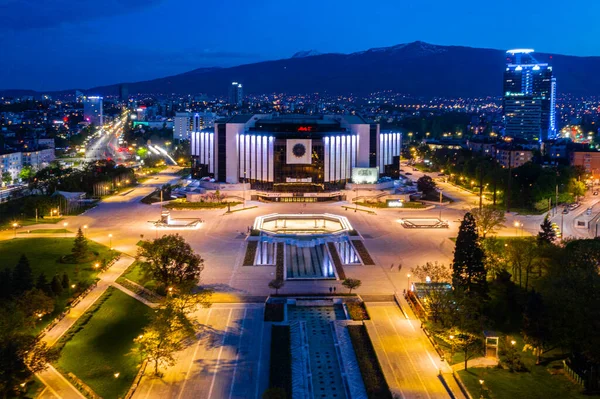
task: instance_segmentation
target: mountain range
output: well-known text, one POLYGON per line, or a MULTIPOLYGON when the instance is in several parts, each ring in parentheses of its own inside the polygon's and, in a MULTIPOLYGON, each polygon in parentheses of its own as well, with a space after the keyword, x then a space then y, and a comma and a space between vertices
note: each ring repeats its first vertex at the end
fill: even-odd
MULTIPOLYGON (((232 80, 243 84, 245 93, 309 93, 352 94, 359 95, 384 90, 424 97, 478 97, 502 95, 502 76, 505 66, 505 50, 451 46, 441 46, 418 41, 389 47, 377 48, 348 54, 334 53, 322 54, 314 50, 300 51, 290 58, 249 64, 225 68, 201 68, 177 75, 151 80, 128 83, 129 93, 168 94, 168 93, 226 95, 232 80)), ((557 80, 558 93, 579 96, 600 95, 600 57, 585 57, 540 53, 534 53, 538 62, 550 62, 557 80)), ((119 84, 84 89, 87 94, 108 95, 117 95, 119 84)), ((24 95, 32 91, 18 91, 24 95)), ((3 91, 6 95, 15 91, 3 91)))

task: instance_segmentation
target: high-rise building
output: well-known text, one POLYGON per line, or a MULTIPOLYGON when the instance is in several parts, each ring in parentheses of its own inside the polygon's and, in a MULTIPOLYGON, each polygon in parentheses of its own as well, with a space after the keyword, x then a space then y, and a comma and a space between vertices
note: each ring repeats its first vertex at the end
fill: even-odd
POLYGON ((124 83, 119 85, 119 98, 121 102, 127 102, 129 98, 129 88, 127 84, 124 83))
POLYGON ((507 136, 529 140, 542 141, 555 138, 557 132, 555 107, 556 103, 556 80, 553 76, 552 66, 537 61, 532 54, 534 50, 530 49, 516 49, 507 51, 506 64, 504 75, 504 83, 503 104, 505 124, 505 135, 507 136))
POLYGON ((187 112, 177 112, 174 118, 173 133, 173 140, 185 140, 189 139, 191 128, 190 123, 191 125, 190 114, 187 112))
POLYGON ((84 121, 97 126, 103 126, 103 98, 98 96, 88 96, 84 98, 84 121))
POLYGON ((229 90, 229 103, 233 105, 241 106, 242 105, 243 95, 243 91, 242 84, 237 82, 232 82, 230 87, 229 90))

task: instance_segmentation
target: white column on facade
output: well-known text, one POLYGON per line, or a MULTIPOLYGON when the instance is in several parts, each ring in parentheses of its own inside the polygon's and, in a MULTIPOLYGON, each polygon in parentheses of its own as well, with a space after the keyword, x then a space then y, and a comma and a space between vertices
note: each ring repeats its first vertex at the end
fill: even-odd
POLYGON ((329 137, 324 137, 323 141, 324 145, 324 182, 329 182, 330 180, 329 174, 330 170, 330 166, 329 164, 330 160, 329 141, 329 137))
POLYGON ((256 179, 256 136, 251 134, 250 139, 250 164, 249 177, 252 179, 256 179))
POLYGON ((268 146, 268 181, 273 183, 274 179, 274 137, 269 137, 268 146))
POLYGON ((340 155, 341 155, 339 163, 340 167, 340 180, 341 180, 345 179, 346 165, 346 136, 341 136, 340 139, 340 155))
POLYGON ((214 165, 215 161, 214 150, 214 133, 210 133, 211 134, 208 134, 209 138, 208 149, 208 154, 209 160, 208 158, 209 167, 209 171, 210 173, 214 173, 214 165))

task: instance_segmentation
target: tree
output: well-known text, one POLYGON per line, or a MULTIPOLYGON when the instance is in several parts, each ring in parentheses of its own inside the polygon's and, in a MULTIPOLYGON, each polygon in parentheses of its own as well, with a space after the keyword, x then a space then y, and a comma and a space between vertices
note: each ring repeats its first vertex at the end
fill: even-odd
POLYGON ((468 294, 483 297, 487 296, 487 283, 486 278, 487 274, 484 263, 484 253, 480 246, 475 219, 471 213, 466 213, 460 226, 456 242, 452 267, 452 284, 455 289, 462 290, 468 294))
POLYGON ((538 234, 537 239, 539 244, 553 244, 556 239, 556 231, 554 230, 547 214, 544 219, 543 223, 540 226, 541 230, 538 234))
POLYGON ((13 293, 13 280, 11 271, 8 267, 0 272, 0 299, 7 299, 11 297, 13 293))
POLYGON ((32 167, 27 165, 20 170, 19 177, 23 182, 29 182, 34 175, 35 174, 32 167))
POLYGON ((535 240, 528 238, 511 240, 505 248, 508 263, 512 266, 512 277, 518 280, 519 286, 523 286, 523 273, 525 273, 524 286, 525 290, 527 290, 529 286, 529 278, 534 268, 538 263, 538 249, 535 240))
POLYGON ((168 301, 155 312, 148 326, 144 328, 143 332, 135 341, 139 346, 134 350, 148 358, 154 365, 155 374, 160 376, 158 367, 174 365, 175 361, 174 354, 179 350, 183 349, 185 340, 194 336, 195 330, 193 323, 188 319, 186 314, 179 311, 169 299, 168 301))
POLYGON ((81 226, 78 230, 76 237, 74 241, 74 244, 72 249, 73 259, 78 262, 83 260, 87 258, 89 252, 87 240, 83 233, 81 226))
POLYGON ((61 285, 63 289, 68 289, 70 286, 70 281, 68 276, 66 272, 64 272, 61 279, 61 285))
POLYGON ((190 245, 180 236, 175 234, 173 235, 166 235, 151 241, 142 241, 138 250, 138 259, 141 260, 142 269, 148 274, 161 283, 165 287, 182 287, 199 281, 201 273, 204 267, 204 260, 194 252, 190 245))
POLYGON ((360 287, 362 283, 359 279, 346 278, 342 283, 343 286, 349 289, 349 293, 351 293, 353 289, 356 289, 360 287))
POLYGON ((508 268, 508 261, 505 250, 507 245, 504 241, 500 240, 495 237, 489 237, 481 240, 481 246, 484 252, 484 263, 488 276, 494 276, 508 268))
POLYGON ((278 290, 282 288, 284 286, 285 282, 284 280, 280 279, 273 279, 275 280, 271 280, 268 285, 269 287, 270 288, 276 290, 275 295, 278 295, 278 290))
POLYGON ((2 173, 2 182, 5 184, 3 185, 7 185, 11 183, 13 179, 12 180, 12 175, 8 172, 6 171, 2 173))
POLYGON ((550 321, 545 304, 541 295, 533 289, 528 295, 528 298, 523 315, 523 333, 525 342, 533 347, 536 358, 536 364, 540 364, 543 351, 550 340, 550 330, 549 323, 550 321))
POLYGON ((13 301, 0 306, 0 394, 3 398, 20 396, 19 385, 31 378, 32 374, 43 370, 49 362, 53 362, 58 359, 58 351, 50 349, 29 331, 23 313, 13 301))
POLYGON ((21 255, 17 264, 14 269, 12 278, 13 286, 13 292, 17 295, 19 295, 26 291, 31 290, 34 286, 34 280, 33 273, 28 260, 25 255, 21 255))
POLYGON ((424 175, 417 180, 417 189, 425 194, 428 194, 435 191, 436 189, 436 184, 430 176, 426 175, 424 175))
POLYGON ((56 275, 52 278, 50 285, 51 289, 51 290, 55 296, 59 296, 63 293, 63 289, 60 278, 56 275))
POLYGON ((478 335, 455 328, 449 330, 437 335, 441 339, 451 346, 453 352, 456 351, 463 352, 464 358, 464 369, 467 370, 468 366, 468 360, 475 356, 478 352, 477 349, 481 348, 482 342, 478 335))
POLYGON ((45 315, 51 313, 54 309, 55 301, 41 290, 35 288, 24 293, 17 301, 17 305, 24 315, 28 324, 35 325, 36 321, 45 315))
POLYGON ((411 273, 421 281, 426 281, 428 276, 431 282, 447 282, 451 281, 451 274, 450 269, 443 264, 439 264, 436 260, 435 262, 428 262, 424 265, 419 265, 415 268, 411 268, 411 273))
POLYGON ((494 234, 498 230, 503 227, 506 220, 505 212, 490 205, 486 205, 481 208, 474 208, 471 212, 475 220, 480 237, 486 238, 486 234, 494 234))
POLYGON ((36 287, 37 289, 42 291, 49 295, 53 292, 52 291, 50 285, 46 276, 44 272, 42 272, 38 277, 36 283, 36 287))
POLYGON ((578 197, 584 196, 586 191, 586 187, 584 183, 575 179, 571 179, 569 183, 568 191, 571 192, 577 201, 578 197))

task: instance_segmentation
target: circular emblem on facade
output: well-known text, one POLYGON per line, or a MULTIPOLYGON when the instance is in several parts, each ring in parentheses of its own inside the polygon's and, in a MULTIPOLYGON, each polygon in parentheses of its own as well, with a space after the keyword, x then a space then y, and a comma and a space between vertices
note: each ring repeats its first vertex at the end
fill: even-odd
POLYGON ((306 147, 302 144, 298 143, 293 146, 292 151, 293 155, 298 158, 302 158, 306 153, 306 147))

